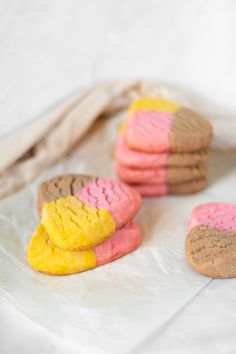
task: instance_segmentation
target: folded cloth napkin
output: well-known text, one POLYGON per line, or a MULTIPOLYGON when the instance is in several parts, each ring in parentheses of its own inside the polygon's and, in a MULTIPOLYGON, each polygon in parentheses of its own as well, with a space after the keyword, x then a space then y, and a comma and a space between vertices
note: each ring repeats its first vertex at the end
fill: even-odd
POLYGON ((104 114, 110 114, 123 109, 127 108, 131 100, 141 95, 149 96, 158 96, 173 100, 197 110, 201 113, 206 114, 213 124, 216 132, 213 146, 219 148, 236 148, 235 129, 236 121, 232 115, 225 116, 218 109, 216 115, 213 108, 207 103, 188 95, 183 96, 179 89, 170 88, 169 86, 134 80, 128 81, 114 81, 96 84, 92 87, 84 92, 76 94, 66 100, 52 111, 20 130, 4 138, 0 142, 0 199, 18 190, 28 184, 35 178, 46 168, 58 161, 72 148, 91 127, 98 117, 104 114), (183 103, 183 97, 187 98, 183 103))

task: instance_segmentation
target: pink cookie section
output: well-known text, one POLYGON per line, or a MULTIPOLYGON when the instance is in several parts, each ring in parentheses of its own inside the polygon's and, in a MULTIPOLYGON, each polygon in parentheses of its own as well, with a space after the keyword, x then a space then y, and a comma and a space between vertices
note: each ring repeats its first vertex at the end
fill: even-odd
POLYGON ((135 217, 141 205, 141 198, 140 193, 128 186, 122 183, 117 182, 101 178, 95 178, 89 182, 80 190, 79 194, 79 198, 92 207, 99 208, 103 208, 109 211, 115 219, 117 228, 120 228, 135 217))
POLYGON ((168 188, 166 184, 159 184, 155 185, 149 184, 134 184, 133 187, 134 188, 142 195, 145 196, 163 196, 167 194, 168 192, 168 188))
POLYGON ((189 230, 190 230, 199 225, 207 225, 222 231, 236 231, 236 204, 220 203, 206 203, 208 204, 203 204, 195 208, 192 213, 189 224, 189 230))
POLYGON ((116 171, 118 176, 124 181, 128 183, 135 183, 156 184, 165 184, 166 182, 166 178, 167 170, 166 168, 150 169, 145 169, 143 170, 126 167, 118 164, 116 166, 116 171))
POLYGON ((115 260, 129 253, 135 249, 140 245, 141 241, 141 233, 139 225, 132 221, 128 223, 123 227, 117 230, 115 234, 106 241, 95 247, 96 260, 97 266, 102 265, 115 260))
POLYGON ((129 118, 127 122, 127 128, 125 132, 125 136, 128 146, 133 149, 142 151, 150 153, 161 152, 169 152, 170 150, 169 133, 173 122, 175 118, 174 114, 169 113, 165 113, 157 111, 150 111, 146 112, 136 111, 129 118))
POLYGON ((126 141, 124 136, 121 136, 116 145, 115 152, 116 159, 118 163, 125 166, 134 167, 141 169, 149 168, 154 167, 166 166, 167 165, 167 161, 169 154, 167 153, 147 153, 130 149, 126 141))

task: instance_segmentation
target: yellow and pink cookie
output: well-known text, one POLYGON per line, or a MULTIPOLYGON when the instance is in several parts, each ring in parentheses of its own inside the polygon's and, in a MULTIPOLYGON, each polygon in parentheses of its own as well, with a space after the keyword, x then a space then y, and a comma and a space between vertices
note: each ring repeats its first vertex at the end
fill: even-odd
POLYGON ((189 231, 185 245, 185 252, 188 261, 195 270, 200 273, 209 277, 216 278, 227 278, 236 277, 236 204, 220 203, 209 203, 198 206, 194 209, 190 218, 189 227, 189 231))
POLYGON ((108 238, 117 229, 123 226, 136 215, 141 205, 141 198, 139 193, 125 184, 102 178, 72 174, 68 175, 58 176, 41 184, 39 191, 38 202, 38 209, 41 216, 41 221, 53 241, 57 246, 66 250, 83 249, 94 246, 108 238))
POLYGON ((52 243, 48 234, 42 224, 39 225, 32 238, 28 250, 28 261, 32 268, 37 271, 52 275, 65 275, 77 273, 88 270, 115 260, 135 250, 141 244, 141 234, 139 225, 133 221, 132 221, 116 231, 108 240, 90 249, 82 251, 66 251, 56 246, 52 243))
POLYGON ((132 149, 148 153, 172 152, 185 153, 197 151, 207 148, 211 141, 213 130, 211 124, 203 117, 199 114, 187 108, 175 103, 159 98, 150 98, 144 97, 132 103, 128 111, 128 118, 124 127, 124 135, 127 145, 132 149))

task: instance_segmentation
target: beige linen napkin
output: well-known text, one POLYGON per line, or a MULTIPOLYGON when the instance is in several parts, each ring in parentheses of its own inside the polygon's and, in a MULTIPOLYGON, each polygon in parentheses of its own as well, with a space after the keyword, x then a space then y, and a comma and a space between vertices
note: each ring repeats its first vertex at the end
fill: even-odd
POLYGON ((126 96, 129 91, 135 89, 139 86, 137 82, 127 82, 113 83, 113 82, 98 84, 81 94, 75 95, 64 102, 52 112, 47 114, 30 125, 0 141, 0 198, 12 193, 23 187, 40 174, 43 170, 56 162, 71 149, 88 130, 97 118, 108 109, 110 110, 115 109, 121 98, 126 96))
MULTIPOLYGON (((89 129, 100 115, 105 114, 111 114, 118 110, 125 109, 133 98, 143 95, 149 95, 160 96, 173 99, 180 103, 188 105, 196 108, 204 106, 186 96, 186 101, 183 103, 183 93, 163 85, 134 80, 132 81, 113 81, 104 83, 96 84, 91 88, 66 100, 55 109, 23 129, 18 131, 11 135, 6 137, 0 141, 0 199, 18 190, 29 183, 41 173, 46 168, 58 161, 74 146, 89 129)), ((228 143, 232 140, 235 142, 235 138, 229 136, 234 130, 232 124, 230 127, 224 119, 224 125, 222 130, 222 119, 215 119, 218 117, 213 117, 214 123, 220 122, 219 129, 228 143), (228 131, 224 130, 226 124, 228 127, 228 131)), ((230 122, 235 124, 235 119, 230 122)))

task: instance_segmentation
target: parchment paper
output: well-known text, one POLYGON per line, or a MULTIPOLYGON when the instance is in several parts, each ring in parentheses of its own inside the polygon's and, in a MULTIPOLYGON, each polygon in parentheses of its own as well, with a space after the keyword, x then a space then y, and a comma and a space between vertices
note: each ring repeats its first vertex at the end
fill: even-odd
MULTIPOLYGON (((208 188, 200 193, 190 196, 169 196, 158 198, 147 198, 143 200, 143 206, 137 218, 142 227, 143 242, 140 248, 131 254, 112 263, 81 274, 61 277, 53 277, 37 273, 28 266, 26 259, 27 245, 36 226, 39 221, 36 210, 36 197, 39 181, 59 173, 76 172, 87 173, 114 178, 114 166, 113 149, 122 115, 112 118, 99 120, 77 149, 59 164, 45 173, 33 184, 16 194, 0 202, 0 294, 9 298, 16 307, 33 321, 41 325, 62 340, 72 341, 78 349, 78 353, 139 353, 156 352, 166 330, 186 306, 204 289, 210 284, 211 280, 194 272, 187 263, 184 256, 184 241, 186 236, 188 219, 192 208, 200 203, 211 201, 236 202, 235 180, 236 176, 236 153, 217 152, 211 153, 209 164, 210 184, 208 188)), ((219 284, 225 284, 224 293, 227 294, 227 279, 219 284)), ((168 343, 162 343, 162 348, 168 348, 168 343)), ((214 309, 214 298, 211 298, 211 305, 214 309)))

